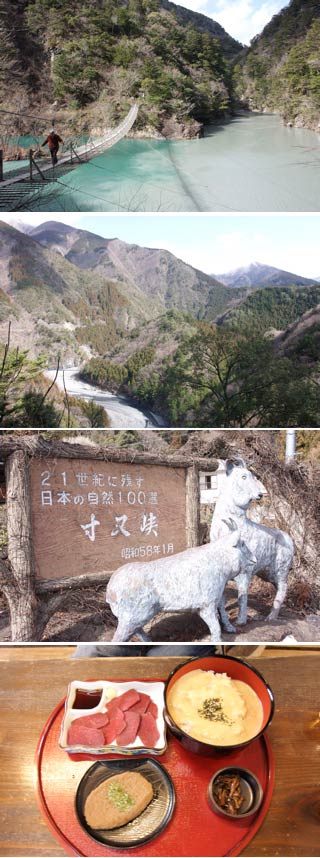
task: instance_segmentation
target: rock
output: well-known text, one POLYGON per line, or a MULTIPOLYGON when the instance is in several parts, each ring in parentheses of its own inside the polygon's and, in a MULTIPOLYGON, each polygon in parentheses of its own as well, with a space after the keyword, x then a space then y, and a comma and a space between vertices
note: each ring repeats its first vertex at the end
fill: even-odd
POLYGON ((170 117, 163 120, 161 127, 161 133, 165 138, 174 139, 194 139, 203 137, 203 125, 195 120, 187 123, 179 121, 174 117, 170 117))
POLYGON ((138 130, 133 127, 127 135, 127 137, 139 139, 151 138, 152 139, 164 139, 164 135, 157 129, 151 126, 146 126, 143 128, 138 130))
POLYGON ((298 128, 303 128, 306 126, 306 122, 304 116, 301 114, 295 117, 294 126, 298 128))

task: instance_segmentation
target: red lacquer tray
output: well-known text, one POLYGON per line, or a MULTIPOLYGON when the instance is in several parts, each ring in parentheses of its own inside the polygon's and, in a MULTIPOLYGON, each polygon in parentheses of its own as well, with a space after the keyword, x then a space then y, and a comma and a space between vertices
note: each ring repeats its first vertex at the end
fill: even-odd
MULTIPOLYGON (((64 710, 64 699, 58 705, 49 717, 40 737, 36 754, 36 788, 39 806, 48 826, 69 855, 90 856, 147 856, 171 858, 215 856, 237 856, 252 839, 262 824, 270 805, 274 782, 274 765, 271 746, 265 735, 240 751, 218 758, 201 757, 187 752, 169 732, 167 750, 158 760, 172 778, 176 795, 176 803, 172 818, 163 832, 146 844, 135 848, 121 850, 105 846, 91 839, 79 824, 75 810, 75 797, 78 785, 84 774, 98 757, 70 756, 59 748, 58 742, 64 710), (237 764, 249 769, 259 778, 264 794, 263 802, 256 814, 243 820, 230 821, 217 815, 210 809, 207 799, 207 788, 212 775, 222 767, 237 764)), ((107 759, 119 759, 119 755, 108 755, 107 759)))

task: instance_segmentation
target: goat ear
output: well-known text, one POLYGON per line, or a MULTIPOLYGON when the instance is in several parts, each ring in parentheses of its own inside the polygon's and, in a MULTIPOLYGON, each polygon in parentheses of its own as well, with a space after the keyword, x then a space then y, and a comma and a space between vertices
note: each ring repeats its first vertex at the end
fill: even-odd
POLYGON ((241 467, 242 467, 246 468, 247 466, 245 462, 242 457, 238 456, 236 456, 235 459, 236 466, 241 467))
POLYGON ((231 473, 234 468, 234 464, 232 460, 228 459, 226 462, 226 474, 227 476, 231 473))

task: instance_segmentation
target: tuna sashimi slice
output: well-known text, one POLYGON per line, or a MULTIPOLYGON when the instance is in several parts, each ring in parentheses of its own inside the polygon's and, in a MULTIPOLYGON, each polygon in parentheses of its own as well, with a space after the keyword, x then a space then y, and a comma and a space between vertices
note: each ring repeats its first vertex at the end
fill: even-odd
POLYGON ((132 706, 140 701, 140 695, 135 689, 131 689, 111 700, 107 705, 108 712, 110 712, 115 708, 119 708, 124 711, 132 707, 132 706))
POLYGON ((131 708, 131 710, 139 713, 142 714, 147 711, 151 701, 151 699, 149 695, 140 692, 139 697, 140 695, 140 700, 135 703, 131 708))
POLYGON ((88 727, 74 723, 73 722, 68 732, 68 745, 79 745, 97 748, 103 747, 105 743, 103 731, 94 727, 88 727))
POLYGON ((113 708, 119 708, 118 705, 118 697, 114 697, 106 704, 107 706, 107 710, 109 713, 111 712, 113 708))
POLYGON ((115 707, 110 713, 110 717, 109 724, 105 727, 103 731, 106 744, 111 744, 126 726, 126 722, 124 714, 122 710, 115 707))
POLYGON ((140 723, 140 714, 129 709, 125 713, 126 725, 122 732, 118 734, 117 739, 117 746, 126 746, 133 743, 135 741, 140 723))
POLYGON ((155 747, 160 735, 155 719, 151 713, 147 711, 147 713, 141 715, 141 720, 138 733, 140 739, 142 744, 147 747, 155 747))
POLYGON ((86 716, 82 716, 73 721, 79 725, 91 727, 101 728, 107 725, 109 721, 109 715, 107 712, 103 713, 99 711, 98 713, 94 713, 86 716))
POLYGON ((147 712, 151 713, 154 718, 157 719, 158 717, 158 707, 156 703, 153 701, 151 699, 148 707, 147 712))

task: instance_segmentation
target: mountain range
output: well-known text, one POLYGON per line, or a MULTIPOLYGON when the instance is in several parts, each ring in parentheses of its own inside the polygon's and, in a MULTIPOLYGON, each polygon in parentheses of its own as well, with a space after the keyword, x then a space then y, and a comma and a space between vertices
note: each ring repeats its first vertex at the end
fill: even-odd
MULTIPOLYGON (((8 321, 12 320, 14 342, 36 354, 43 352, 53 359, 59 350, 64 361, 80 363, 87 356, 107 354, 129 338, 132 344, 139 337, 148 341, 148 324, 156 343, 158 321, 162 326, 164 314, 173 311, 184 316, 184 322, 179 321, 178 326, 182 335, 183 324, 193 324, 196 320, 217 321, 220 325, 256 323, 265 330, 270 328, 283 329, 320 302, 320 285, 313 280, 257 263, 224 275, 211 276, 189 265, 166 250, 142 247, 113 238, 106 238, 59 222, 48 221, 25 232, 23 223, 16 229, 4 222, 0 223, 0 338, 5 341, 8 321)), ((172 333, 172 322, 168 326, 167 341, 172 333)))
POLYGON ((247 266, 238 268, 224 274, 216 275, 220 282, 227 286, 234 288, 244 288, 257 289, 264 288, 268 286, 285 286, 289 285, 304 286, 314 285, 315 280, 298 275, 290 272, 257 262, 253 262, 247 266))
POLYGON ((59 223, 49 222, 33 229, 27 234, 3 222, 0 225, 0 337, 5 340, 8 320, 12 319, 16 344, 29 348, 32 354, 43 351, 54 357, 59 350, 65 360, 75 362, 92 353, 104 353, 116 343, 120 337, 133 330, 137 324, 153 319, 174 306, 196 318, 214 317, 233 304, 241 294, 241 290, 231 290, 210 276, 192 267, 165 250, 153 250, 125 243, 117 239, 105 239, 100 236, 59 223))

